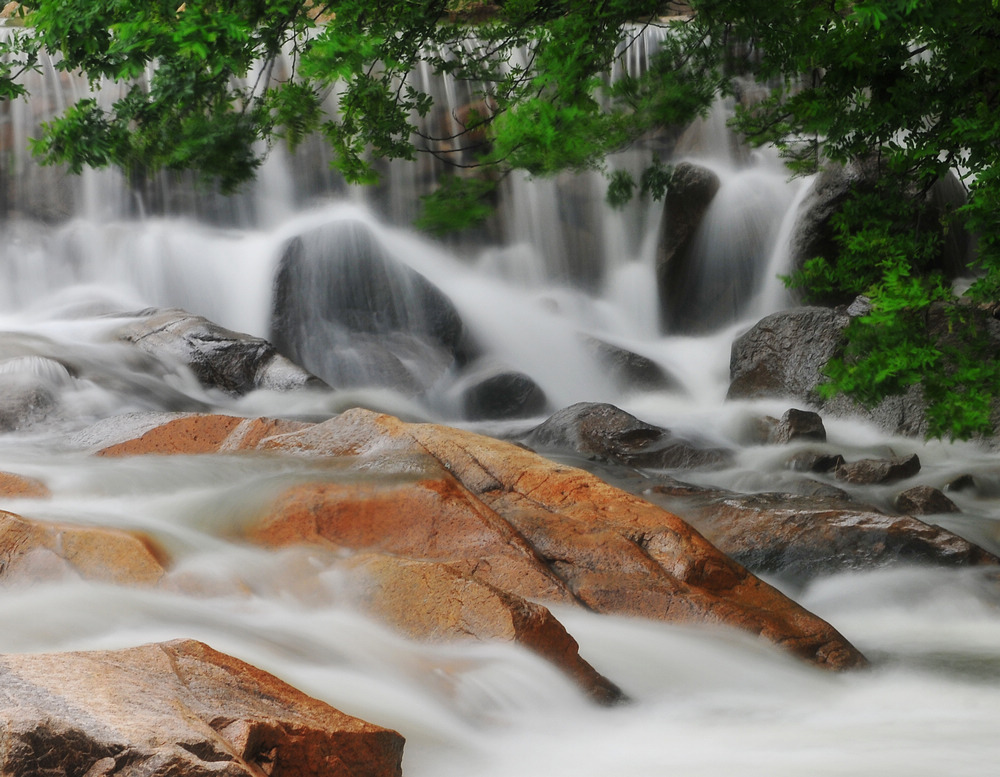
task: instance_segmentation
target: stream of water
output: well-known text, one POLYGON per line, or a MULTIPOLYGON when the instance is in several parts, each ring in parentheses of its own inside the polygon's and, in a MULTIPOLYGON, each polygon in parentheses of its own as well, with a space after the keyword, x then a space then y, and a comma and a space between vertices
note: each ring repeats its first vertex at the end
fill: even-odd
MULTIPOLYGON (((318 230, 360 229, 388 255, 422 274, 449 296, 485 357, 529 375, 544 391, 551 410, 582 400, 612 402, 647 420, 739 449, 734 466, 710 476, 714 485, 751 491, 779 488, 791 478, 780 452, 739 442, 747 418, 786 409, 781 402, 725 403, 730 343, 759 316, 790 304, 775 278, 805 182, 792 182, 767 155, 733 160, 713 115, 678 153, 716 170, 723 184, 696 244, 706 282, 734 271, 749 293, 740 314, 705 335, 662 335, 653 269, 661 208, 647 204, 613 214, 600 203, 600 182, 587 178, 510 182, 502 208, 503 235, 477 246, 435 243, 412 232, 399 219, 410 213, 416 193, 404 170, 394 174, 391 195, 370 203, 302 175, 303 163, 275 154, 255 188, 239 198, 206 205, 182 186, 171 186, 175 215, 143 216, 135 198, 113 173, 89 173, 79 182, 8 157, 6 217, 0 227, 0 378, 11 391, 24 375, 46 386, 54 406, 44 422, 0 434, 0 470, 38 477, 54 492, 50 500, 7 499, 2 508, 31 518, 142 530, 176 558, 174 592, 59 581, 5 590, 0 600, 0 652, 28 652, 121 647, 166 639, 195 638, 263 668, 344 711, 402 732, 407 740, 403 772, 409 777, 795 776, 965 777, 996 774, 1000 758, 1000 570, 889 569, 833 576, 794 594, 800 602, 831 623, 873 660, 873 670, 839 677, 813 670, 740 634, 570 612, 556 612, 580 643, 582 655, 636 700, 618 709, 596 708, 544 661, 511 645, 420 645, 395 635, 345 606, 337 576, 309 553, 256 551, 230 539, 254 503, 317 471, 316 463, 227 456, 99 459, 80 449, 78 431, 104 418, 132 410, 212 409, 231 414, 324 417, 358 404, 415 418, 466 425, 453 386, 416 395, 370 384, 331 392, 257 393, 237 399, 201 387, 188 370, 164 358, 154 370, 110 334, 128 312, 152 306, 177 306, 235 330, 268 337, 276 266, 291 238, 318 230), (673 390, 628 391, 611 381, 580 335, 594 336, 649 358, 680 380, 673 390), (584 285, 571 275, 584 257, 592 271, 584 285), (574 222, 590 225, 586 235, 568 229, 574 222)), ((1000 456, 973 445, 894 439, 859 421, 827 419, 830 449, 855 456, 918 452, 924 465, 919 481, 940 487, 958 474, 973 473, 982 487, 973 495, 955 495, 962 512, 947 526, 1000 550, 1000 456)), ((22 139, 34 119, 7 111, 14 139, 22 139)))

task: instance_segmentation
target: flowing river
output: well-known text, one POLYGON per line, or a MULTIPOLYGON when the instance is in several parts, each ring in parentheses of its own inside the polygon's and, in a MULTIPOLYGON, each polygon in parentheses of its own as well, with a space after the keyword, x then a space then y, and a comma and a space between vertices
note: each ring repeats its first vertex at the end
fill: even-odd
MULTIPOLYGON (((144 215, 142 203, 111 173, 89 173, 78 181, 7 155, 5 217, 0 228, 0 385, 7 396, 43 387, 48 411, 36 424, 9 421, 0 439, 0 469, 39 478, 53 491, 51 500, 9 499, 0 508, 31 518, 138 530, 152 537, 175 559, 173 592, 57 580, 6 589, 0 599, 0 652, 38 652, 122 647, 175 638, 194 638, 250 662, 348 713, 399 731, 407 738, 403 772, 409 777, 795 776, 967 777, 995 774, 1000 761, 1000 569, 893 568, 826 577, 791 595, 833 625, 873 661, 872 670, 835 676, 812 669, 741 634, 556 610, 589 662, 622 687, 634 702, 612 709, 594 707, 556 670, 529 652, 507 645, 425 645, 405 640, 347 607, 337 575, 305 551, 264 552, 231 539, 256 504, 322 468, 317 462, 243 456, 96 458, 88 453, 88 427, 131 411, 194 410, 321 419, 357 404, 415 419, 466 425, 455 385, 413 394, 360 379, 353 388, 285 393, 261 391, 236 399, 202 388, 190 372, 167 357, 143 359, 110 335, 132 313, 148 307, 179 307, 237 331, 269 337, 276 267, 290 239, 318 232, 339 246, 357 233, 446 292, 486 358, 530 376, 546 394, 549 411, 581 401, 609 401, 649 421, 739 450, 733 466, 697 479, 740 491, 776 490, 796 476, 782 467, 786 452, 741 443, 747 418, 784 412, 787 402, 725 402, 731 340, 763 315, 791 304, 776 279, 791 223, 807 182, 792 182, 768 155, 732 159, 717 115, 690 131, 678 154, 715 169, 723 183, 696 249, 702 274, 691 297, 707 307, 713 302, 698 295, 721 275, 737 273, 743 295, 723 322, 705 334, 661 334, 653 268, 661 208, 640 204, 621 214, 604 209, 598 180, 510 181, 496 234, 474 241, 435 243, 406 229, 420 183, 410 170, 393 170, 389 185, 366 201, 341 189, 315 161, 274 156, 251 191, 230 201, 203 195, 177 181, 158 194, 165 215, 144 215), (580 335, 597 337, 646 357, 676 376, 680 387, 630 392, 611 380, 580 335)), ((950 529, 1000 552, 1000 455, 977 446, 891 438, 860 421, 827 418, 828 448, 854 456, 920 453, 920 482, 940 487, 960 474, 973 474, 981 486, 975 494, 955 494, 961 513, 939 519, 950 529)), ((15 140, 30 132, 32 117, 6 113, 15 140)), ((505 432, 516 422, 480 422, 477 429, 505 432)), ((545 417, 541 414, 515 423, 524 429, 545 417)))

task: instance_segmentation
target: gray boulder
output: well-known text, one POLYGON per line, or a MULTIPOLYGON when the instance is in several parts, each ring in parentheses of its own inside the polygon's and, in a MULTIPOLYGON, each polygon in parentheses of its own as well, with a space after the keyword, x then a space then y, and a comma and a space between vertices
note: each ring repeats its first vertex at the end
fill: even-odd
POLYGON ((463 323, 451 300, 429 280, 390 255, 367 226, 357 221, 343 221, 299 236, 287 243, 277 271, 272 306, 271 340, 280 352, 334 386, 382 385, 403 390, 425 389, 434 384, 452 364, 466 362, 468 354, 463 323), (395 358, 392 368, 387 370, 387 352, 395 358), (350 358, 342 359, 342 351, 350 351, 350 358))
POLYGON ((729 399, 749 399, 779 397, 791 397, 815 404, 821 402, 815 388, 822 379, 821 369, 843 345, 843 331, 851 320, 846 313, 824 307, 803 307, 767 316, 734 341, 731 353, 729 399))
POLYGON ((802 307, 776 313, 764 318, 735 340, 731 349, 729 399, 784 398, 808 403, 826 415, 863 417, 892 434, 923 436, 927 431, 926 408, 919 385, 911 386, 905 394, 887 397, 874 407, 865 407, 842 395, 824 401, 816 389, 823 379, 822 367, 844 347, 844 333, 852 315, 864 313, 863 306, 856 305, 846 310, 820 307, 802 307))
POLYGON ((189 367, 203 386, 220 390, 232 396, 241 396, 258 389, 285 390, 326 387, 321 380, 284 357, 268 341, 224 328, 200 316, 196 316, 179 309, 148 309, 138 313, 133 320, 118 330, 118 338, 159 359, 171 358, 189 367))
POLYGON ((573 453, 601 461, 639 467, 668 468, 720 467, 731 461, 731 451, 712 446, 702 441, 687 440, 664 428, 646 423, 613 405, 602 403, 578 403, 558 411, 523 438, 526 444, 541 451, 573 453))

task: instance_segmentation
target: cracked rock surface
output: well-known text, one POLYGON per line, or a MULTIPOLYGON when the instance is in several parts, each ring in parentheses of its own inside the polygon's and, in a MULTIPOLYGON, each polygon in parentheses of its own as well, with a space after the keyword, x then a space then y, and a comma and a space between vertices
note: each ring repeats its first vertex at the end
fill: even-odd
POLYGON ((326 775, 349 777, 399 777, 403 742, 399 734, 350 717, 288 685, 269 674, 192 640, 152 644, 124 650, 0 656, 0 773, 22 777, 58 775, 149 777, 220 775, 227 777, 266 777, 326 775))

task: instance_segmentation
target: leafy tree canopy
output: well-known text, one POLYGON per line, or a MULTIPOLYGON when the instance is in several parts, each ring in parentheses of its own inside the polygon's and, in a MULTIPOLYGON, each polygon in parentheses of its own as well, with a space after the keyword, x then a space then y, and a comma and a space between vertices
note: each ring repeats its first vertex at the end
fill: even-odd
MULTIPOLYGON (((767 85, 769 96, 753 104, 746 101, 736 124, 751 142, 777 144, 795 173, 808 173, 830 164, 863 164, 877 172, 875 187, 858 191, 836 219, 837 257, 817 257, 790 279, 809 297, 826 300, 864 294, 872 300, 872 312, 851 324, 848 350, 829 367, 829 390, 845 390, 867 403, 920 382, 931 403, 932 433, 965 436, 989 429, 992 399, 1000 390, 1000 371, 972 302, 996 301, 1000 287, 1000 15, 995 0, 690 0, 690 15, 666 18, 674 4, 658 0, 377 0, 178 0, 32 0, 20 7, 30 31, 7 38, 0 70, 0 96, 17 97, 23 90, 15 76, 44 50, 60 55, 59 68, 82 71, 94 83, 112 79, 127 86, 110 106, 85 97, 47 124, 35 147, 42 159, 71 167, 117 165, 133 176, 159 169, 192 169, 230 190, 253 176, 269 146, 320 134, 334 150, 333 163, 352 183, 376 180, 373 160, 433 153, 457 168, 428 207, 427 227, 434 228, 478 215, 497 177, 516 168, 541 176, 563 170, 602 170, 608 154, 651 131, 691 120, 720 92, 742 95, 750 82, 767 85), (418 128, 433 104, 409 76, 417 67, 451 75, 475 85, 480 105, 439 138, 418 128), (959 219, 978 235, 978 280, 960 300, 933 258, 946 231, 957 228, 959 219), (605 74, 645 23, 671 27, 661 52, 645 72, 610 82, 605 74), (947 221, 926 217, 920 203, 932 184, 949 171, 956 171, 969 188, 968 203, 947 221), (468 137, 463 153, 456 153, 455 134, 468 137)), ((663 196, 670 170, 653 158, 639 183, 624 173, 611 174, 610 196, 621 203, 637 189, 663 196)))

